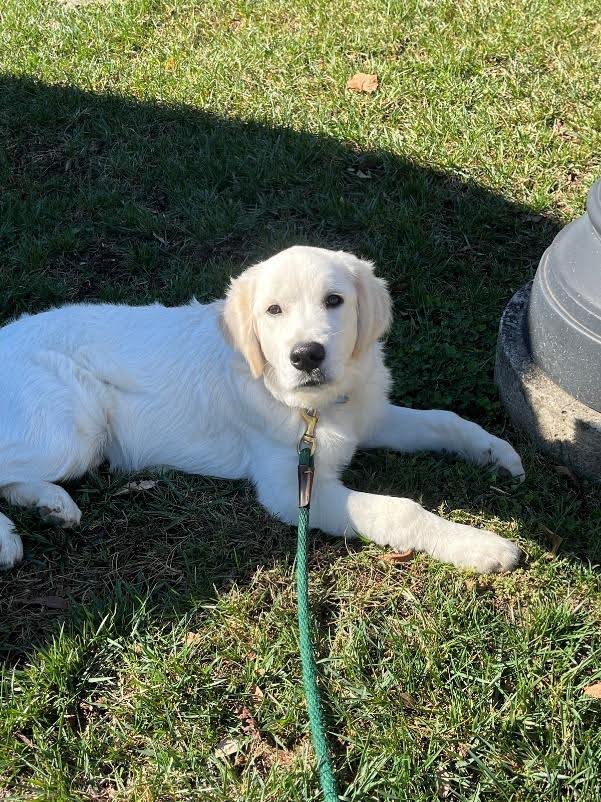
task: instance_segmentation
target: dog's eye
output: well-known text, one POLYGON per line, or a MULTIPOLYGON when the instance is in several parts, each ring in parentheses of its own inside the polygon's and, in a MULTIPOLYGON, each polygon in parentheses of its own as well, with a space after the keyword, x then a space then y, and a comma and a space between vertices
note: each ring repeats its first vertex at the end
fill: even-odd
POLYGON ((325 306, 328 308, 332 308, 340 306, 343 302, 343 298, 339 295, 335 294, 329 294, 325 299, 325 306))
POLYGON ((281 314, 282 310, 280 306, 276 304, 274 304, 269 307, 268 306, 267 312, 271 315, 276 315, 281 314))

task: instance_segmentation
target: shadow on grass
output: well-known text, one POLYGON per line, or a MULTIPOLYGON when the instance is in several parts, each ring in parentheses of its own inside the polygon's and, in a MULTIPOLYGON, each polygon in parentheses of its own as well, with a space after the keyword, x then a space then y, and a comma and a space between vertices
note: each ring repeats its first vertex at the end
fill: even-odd
MULTIPOLYGON (((230 277, 243 267, 295 242, 347 249, 374 260, 389 282, 395 304, 395 324, 386 346, 394 377, 394 400, 407 405, 449 407, 498 431, 504 420, 493 383, 494 342, 501 309, 517 287, 532 276, 539 257, 559 226, 556 220, 543 218, 473 183, 378 151, 362 152, 354 144, 256 122, 222 119, 192 108, 164 106, 11 77, 0 78, 0 250, 0 318, 80 299, 141 303, 157 299, 169 304, 186 301, 194 293, 201 301, 221 296, 230 277)), ((10 511, 25 537, 26 555, 23 566, 0 578, 2 654, 15 662, 46 641, 59 622, 85 609, 132 608, 147 594, 166 616, 235 583, 247 582, 258 565, 291 557, 295 535, 257 508, 250 489, 244 485, 168 474, 148 493, 114 495, 125 480, 100 472, 73 488, 85 516, 82 530, 67 535, 44 528, 30 512, 10 511)), ((385 463, 383 457, 369 457, 377 473, 385 463)))

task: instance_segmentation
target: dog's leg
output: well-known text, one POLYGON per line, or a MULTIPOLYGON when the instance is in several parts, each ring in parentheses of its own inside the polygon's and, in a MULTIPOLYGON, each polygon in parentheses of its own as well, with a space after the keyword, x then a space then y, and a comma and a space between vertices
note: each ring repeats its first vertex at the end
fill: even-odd
POLYGON ((0 570, 11 568, 22 559, 23 553, 23 545, 20 537, 15 530, 14 525, 6 516, 0 513, 0 570))
POLYGON ((70 528, 79 524, 81 519, 81 512, 70 496, 61 486, 45 481, 37 482, 22 482, 10 484, 0 488, 0 493, 12 503, 17 505, 37 508, 43 520, 64 528, 70 528))
POLYGON ((438 452, 445 451, 456 454, 480 465, 491 465, 506 469, 512 476, 524 479, 524 470, 519 456, 509 443, 487 432, 475 423, 468 421, 449 411, 437 410, 417 410, 399 407, 388 404, 384 409, 381 415, 375 418, 360 444, 360 448, 390 448, 405 452, 428 451, 438 452))
MULTIPOLYGON (((519 563, 521 550, 509 541, 491 532, 448 521, 425 510, 413 500, 357 492, 349 489, 336 479, 321 478, 317 475, 311 506, 311 524, 333 535, 354 537, 357 533, 376 543, 400 550, 412 549, 425 552, 440 560, 485 573, 511 570, 519 563)), ((259 499, 270 512, 287 523, 295 524, 298 516, 296 489, 296 466, 284 470, 280 462, 277 471, 262 465, 254 478, 259 499)))

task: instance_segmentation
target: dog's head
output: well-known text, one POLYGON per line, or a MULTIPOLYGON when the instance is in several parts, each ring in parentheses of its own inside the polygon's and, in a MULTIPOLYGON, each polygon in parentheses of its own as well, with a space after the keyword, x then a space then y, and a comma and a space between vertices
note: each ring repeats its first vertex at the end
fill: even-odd
POLYGON ((385 282, 373 275, 373 265, 350 254, 311 247, 295 246, 281 252, 269 259, 248 269, 231 283, 223 311, 223 319, 234 347, 245 356, 254 379, 262 376, 268 389, 279 399, 290 406, 317 407, 352 389, 350 385, 361 378, 360 362, 387 329, 391 320, 391 303, 385 282))

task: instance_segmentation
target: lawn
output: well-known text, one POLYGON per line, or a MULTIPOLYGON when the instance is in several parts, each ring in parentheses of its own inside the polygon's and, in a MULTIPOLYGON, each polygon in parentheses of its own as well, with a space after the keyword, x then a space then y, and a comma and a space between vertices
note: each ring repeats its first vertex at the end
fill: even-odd
MULTIPOLYGON (((357 456, 345 478, 353 487, 412 497, 447 517, 492 529, 517 541, 528 555, 524 566, 511 575, 476 577, 420 556, 407 563, 390 563, 376 547, 315 536, 310 557, 312 603, 334 760, 344 800, 594 802, 600 798, 601 704, 582 692, 601 677, 601 490, 556 470, 508 425, 493 382, 495 338, 500 312, 515 290, 532 276, 542 253, 560 227, 583 212, 587 188, 601 172, 600 25, 595 0, 406 0, 187 1, 181 0, 3 0, 0 17, 0 318, 84 299, 138 303, 214 299, 243 267, 294 242, 342 248, 375 260, 394 293, 395 323, 386 345, 395 402, 416 407, 449 407, 513 441, 524 457, 528 478, 520 487, 449 459, 382 452, 357 456), (347 91, 346 80, 358 71, 378 74, 380 88, 370 95, 347 91)), ((68 488, 83 512, 82 528, 69 534, 46 527, 28 510, 9 510, 25 539, 26 558, 19 568, 0 576, 0 799, 108 802, 288 802, 319 799, 301 687, 293 577, 295 533, 259 510, 247 485, 178 474, 119 476, 102 469, 68 488), (149 479, 145 490, 128 484, 149 479)))

